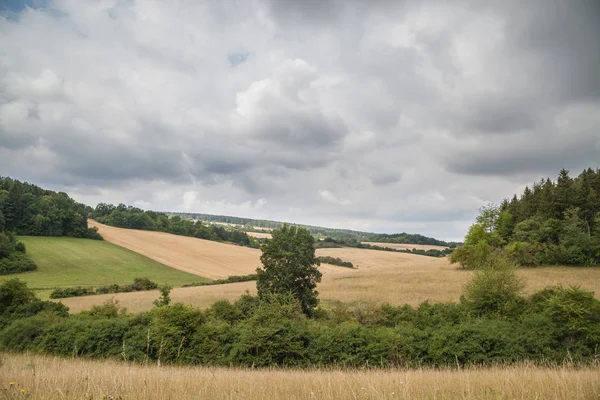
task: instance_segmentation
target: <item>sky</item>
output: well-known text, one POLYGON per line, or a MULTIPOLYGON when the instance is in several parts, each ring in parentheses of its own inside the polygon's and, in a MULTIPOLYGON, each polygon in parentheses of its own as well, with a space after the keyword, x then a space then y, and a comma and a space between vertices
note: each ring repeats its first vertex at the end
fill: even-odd
POLYGON ((499 202, 546 176, 555 179, 562 167, 577 175, 586 167, 600 167, 600 2, 593 0, 474 1, 302 0, 0 0, 0 174, 68 193, 77 200, 93 206, 99 202, 126 203, 146 209, 221 214, 377 232, 411 232, 448 240, 461 240, 482 205, 499 202))

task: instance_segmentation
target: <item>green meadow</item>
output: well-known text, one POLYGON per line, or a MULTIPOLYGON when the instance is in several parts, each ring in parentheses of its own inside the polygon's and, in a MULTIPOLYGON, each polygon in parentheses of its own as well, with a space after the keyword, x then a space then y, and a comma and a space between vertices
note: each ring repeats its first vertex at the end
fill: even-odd
POLYGON ((141 255, 105 241, 64 237, 41 237, 21 236, 17 239, 25 244, 28 256, 39 266, 36 271, 0 277, 0 282, 13 278, 18 278, 26 282, 30 288, 41 290, 59 287, 84 286, 101 286, 111 284, 125 284, 132 283, 135 277, 146 277, 159 284, 168 284, 176 286, 188 283, 202 281, 203 278, 171 268, 141 255))

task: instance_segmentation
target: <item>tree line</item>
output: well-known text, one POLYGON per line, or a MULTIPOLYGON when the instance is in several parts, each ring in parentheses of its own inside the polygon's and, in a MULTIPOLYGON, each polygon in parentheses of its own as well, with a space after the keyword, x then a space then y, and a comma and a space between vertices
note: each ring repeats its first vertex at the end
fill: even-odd
POLYGON ((485 263, 485 259, 493 252, 505 252, 515 262, 523 266, 552 265, 600 265, 600 171, 589 168, 574 178, 570 178, 568 170, 561 170, 555 182, 548 178, 535 183, 531 187, 526 187, 519 197, 515 194, 510 200, 506 199, 498 206, 492 204, 482 208, 475 224, 471 226, 465 238, 465 244, 453 253, 451 259, 468 267, 485 263))
POLYGON ((32 271, 37 268, 36 264, 27 257, 25 245, 16 239, 16 235, 53 236, 69 236, 102 239, 95 229, 89 229, 87 225, 87 216, 89 207, 76 202, 66 194, 43 189, 35 185, 18 181, 7 177, 0 177, 0 275, 4 275, 32 271))
POLYGON ((87 218, 91 208, 72 199, 65 193, 43 189, 35 185, 18 181, 7 177, 0 177, 0 228, 18 235, 47 236, 66 236, 84 238, 102 239, 94 229, 88 228, 87 218))
POLYGON ((292 225, 308 229, 310 233, 318 239, 324 239, 329 238, 341 243, 352 246, 364 241, 409 244, 436 245, 451 247, 456 247, 457 243, 443 241, 417 234, 402 233, 392 234, 382 234, 344 229, 330 228, 309 225, 295 224, 290 224, 285 222, 229 216, 194 213, 168 213, 173 216, 178 216, 184 219, 198 220, 208 222, 213 222, 240 225, 242 230, 249 231, 260 231, 255 228, 279 229, 286 225, 292 225))
POLYGON ((92 218, 101 223, 117 227, 144 230, 160 231, 179 235, 195 237, 208 240, 234 243, 239 245, 256 248, 260 247, 258 241, 241 231, 226 229, 222 226, 210 224, 205 224, 200 221, 196 221, 184 219, 177 215, 170 216, 166 213, 151 211, 145 211, 139 208, 122 204, 115 205, 104 203, 99 203, 91 213, 92 218))

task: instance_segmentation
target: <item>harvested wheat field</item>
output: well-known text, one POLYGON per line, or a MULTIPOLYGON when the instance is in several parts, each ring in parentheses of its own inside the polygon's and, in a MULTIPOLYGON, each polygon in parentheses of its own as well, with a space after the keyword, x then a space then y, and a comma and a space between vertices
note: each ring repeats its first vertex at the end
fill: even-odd
POLYGON ((8 398, 63 399, 138 399, 151 400, 178 399, 245 399, 249 400, 270 399, 444 399, 597 399, 600 395, 600 370, 596 368, 550 367, 535 367, 527 364, 514 366, 444 370, 423 369, 411 370, 329 370, 229 369, 225 368, 145 366, 109 361, 92 361, 31 355, 5 354, 0 361, 0 392, 8 398))
POLYGON ((262 239, 266 238, 270 239, 272 237, 271 233, 263 232, 245 232, 247 235, 255 238, 262 239))
MULTIPOLYGON (((450 264, 447 258, 437 258, 401 253, 351 248, 317 249, 317 255, 337 257, 354 264, 355 269, 326 265, 322 265, 323 278, 317 289, 320 293, 320 298, 325 302, 339 300, 347 302, 364 301, 379 303, 387 302, 393 305, 411 304, 416 305, 427 300, 435 302, 446 301, 458 301, 466 283, 472 278, 472 272, 450 264)), ((554 267, 522 269, 518 272, 526 281, 526 294, 547 286, 559 284, 567 285, 578 285, 587 290, 593 291, 600 298, 600 268, 554 267)), ((247 291, 256 293, 255 282, 242 282, 233 284, 172 289, 171 297, 174 301, 201 307, 209 306, 219 299, 234 300, 247 291)), ((122 306, 133 312, 145 311, 153 307, 152 303, 159 295, 157 291, 142 292, 61 299, 74 313, 84 310, 113 298, 119 301, 122 306)))
POLYGON ((128 229, 112 227, 90 220, 88 226, 95 226, 106 241, 110 242, 136 252, 170 267, 210 279, 222 279, 232 275, 243 275, 252 274, 260 264, 260 250, 212 241, 160 232, 128 229))
POLYGON ((414 249, 427 251, 428 250, 444 250, 448 248, 444 246, 432 245, 408 244, 391 243, 377 242, 363 242, 361 243, 374 246, 385 247, 400 250, 410 250, 414 249))

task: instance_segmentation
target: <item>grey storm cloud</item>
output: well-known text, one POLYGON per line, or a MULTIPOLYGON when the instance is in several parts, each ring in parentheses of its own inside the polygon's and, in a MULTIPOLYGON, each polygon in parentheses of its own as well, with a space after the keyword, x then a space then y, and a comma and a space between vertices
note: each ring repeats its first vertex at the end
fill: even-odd
POLYGON ((231 3, 208 0, 195 2, 46 0, 11 9, 0 7, 0 173, 72 193, 79 200, 92 205, 100 201, 124 202, 161 210, 181 210, 280 219, 338 227, 379 231, 410 231, 448 239, 461 239, 480 206, 509 196, 541 177, 554 177, 562 167, 575 173, 600 161, 600 4, 596 1, 421 1, 263 0, 231 3))

